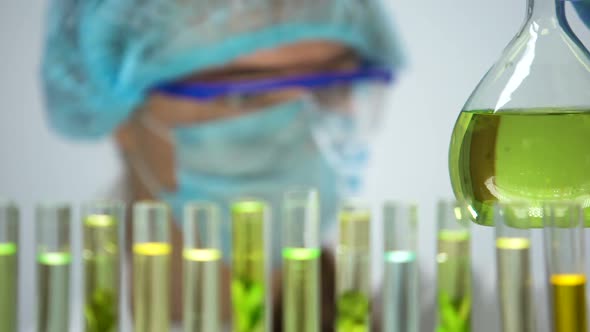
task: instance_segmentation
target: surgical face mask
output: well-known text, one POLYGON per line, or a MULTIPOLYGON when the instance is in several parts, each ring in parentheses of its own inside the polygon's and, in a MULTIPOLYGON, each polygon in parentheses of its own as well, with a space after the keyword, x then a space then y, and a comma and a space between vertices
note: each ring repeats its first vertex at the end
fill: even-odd
POLYGON ((272 212, 273 255, 279 252, 281 228, 278 216, 281 206, 280 200, 284 192, 294 187, 313 187, 319 191, 321 200, 321 230, 324 235, 334 223, 339 202, 343 196, 355 194, 359 189, 367 158, 366 134, 370 128, 379 107, 372 108, 370 104, 379 99, 375 90, 364 84, 326 88, 310 93, 304 93, 293 99, 254 110, 247 106, 253 98, 229 98, 228 103, 245 111, 242 116, 169 129, 150 116, 149 109, 140 115, 140 124, 169 141, 174 148, 176 159, 176 173, 177 189, 173 192, 164 190, 146 163, 136 157, 130 158, 132 165, 154 196, 167 202, 172 206, 177 221, 181 222, 183 206, 190 201, 212 201, 222 206, 224 221, 222 227, 224 252, 229 252, 230 231, 229 206, 234 199, 246 196, 260 198, 268 202, 272 212))

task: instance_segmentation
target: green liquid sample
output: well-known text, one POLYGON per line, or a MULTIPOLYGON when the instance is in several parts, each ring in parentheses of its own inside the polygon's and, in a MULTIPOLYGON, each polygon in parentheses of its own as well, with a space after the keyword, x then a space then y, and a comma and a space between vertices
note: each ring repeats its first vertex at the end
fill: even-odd
POLYGON ((470 331, 471 306, 472 297, 470 263, 470 253, 469 233, 466 231, 441 231, 438 236, 438 252, 437 256, 438 268, 438 288, 437 292, 438 298, 438 332, 466 332, 470 331))
POLYGON ((13 332, 17 332, 17 317, 18 295, 18 263, 17 246, 13 243, 0 243, 0 331, 13 332))
POLYGON ((320 282, 319 259, 321 253, 320 249, 312 248, 285 248, 283 251, 283 285, 284 294, 283 301, 283 332, 316 332, 320 330, 319 307, 320 282))
POLYGON ((169 295, 170 285, 170 262, 171 246, 167 243, 142 243, 133 245, 133 260, 134 314, 134 332, 156 332, 169 331, 170 327, 170 312, 169 307, 170 299, 169 295))
POLYGON ((71 254, 66 252, 56 252, 52 253, 42 253, 38 255, 38 280, 38 306, 37 311, 38 327, 37 332, 60 332, 69 331, 70 309, 70 286, 71 254))
POLYGON ((212 249, 185 249, 183 253, 184 261, 184 332, 213 332, 222 331, 221 317, 220 290, 220 271, 222 254, 220 250, 212 249))
POLYGON ((257 202, 245 202, 233 207, 233 235, 232 258, 232 280, 231 285, 233 316, 233 332, 258 332, 265 331, 266 315, 265 298, 266 300, 264 253, 264 229, 262 213, 262 206, 257 202))
POLYGON ((113 332, 118 330, 119 281, 119 253, 117 223, 112 217, 104 215, 91 215, 84 222, 84 251, 83 255, 85 276, 85 332, 113 332))
POLYGON ((338 315, 336 325, 336 332, 369 332, 370 330, 369 322, 370 300, 366 294, 360 292, 350 291, 339 295, 337 302, 337 307, 338 315))
POLYGON ((369 243, 371 214, 362 208, 361 210, 345 211, 340 212, 339 243, 336 258, 337 262, 336 287, 337 296, 336 301, 337 309, 336 332, 362 332, 371 330, 370 321, 370 300, 371 296, 370 281, 370 248, 369 243))
POLYGON ((573 200, 590 198, 590 138, 590 110, 529 109, 523 110, 501 111, 494 114, 491 110, 465 111, 460 114, 452 136, 450 151, 450 170, 453 187, 458 200, 466 200, 477 213, 477 223, 488 225, 493 223, 492 216, 493 204, 498 201, 503 202, 526 200, 536 209, 532 213, 534 226, 540 227, 542 223, 541 203, 545 200, 573 200))

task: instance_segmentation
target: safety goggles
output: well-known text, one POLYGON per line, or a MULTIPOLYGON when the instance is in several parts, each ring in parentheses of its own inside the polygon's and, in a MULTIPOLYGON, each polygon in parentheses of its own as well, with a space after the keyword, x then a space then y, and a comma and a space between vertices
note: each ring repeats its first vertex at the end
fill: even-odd
POLYGON ((253 80, 244 80, 232 82, 203 82, 175 83, 158 86, 153 91, 172 96, 187 98, 203 102, 210 102, 219 98, 240 99, 251 99, 257 96, 264 96, 268 94, 284 90, 296 89, 326 91, 334 87, 340 87, 353 84, 372 82, 384 85, 390 84, 394 79, 391 69, 368 64, 364 64, 358 68, 344 71, 332 72, 323 72, 301 75, 295 75, 290 77, 268 78, 253 80))

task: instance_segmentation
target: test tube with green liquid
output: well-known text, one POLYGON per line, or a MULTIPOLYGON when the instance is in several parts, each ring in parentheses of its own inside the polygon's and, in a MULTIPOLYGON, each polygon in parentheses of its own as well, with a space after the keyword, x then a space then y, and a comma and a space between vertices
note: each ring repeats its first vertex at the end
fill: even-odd
POLYGON ((133 211, 133 309, 134 315, 133 322, 134 332, 161 332, 170 330, 170 258, 172 249, 170 238, 169 212, 167 205, 157 202, 146 201, 135 203, 133 211))
POLYGON ((0 200, 0 331, 13 332, 17 332, 17 323, 18 319, 17 315, 18 301, 18 252, 19 220, 19 212, 17 207, 11 202, 0 200))
POLYGON ((529 214, 531 210, 527 203, 518 203, 500 204, 495 207, 494 214, 497 268, 497 285, 499 293, 502 332, 535 332, 534 307, 532 289, 531 259, 530 254, 531 243, 530 230, 532 220, 529 214))
POLYGON ((370 209, 361 203, 354 201, 349 201, 342 206, 339 216, 339 241, 337 246, 336 277, 336 303, 337 307, 336 332, 366 332, 371 331, 370 322, 370 304, 371 300, 370 279, 370 228, 371 216, 370 209))
POLYGON ((207 202, 193 202, 186 205, 184 211, 184 248, 183 252, 184 268, 184 332, 215 332, 222 331, 220 292, 220 274, 222 254, 221 243, 221 222, 219 208, 215 204, 207 202))
POLYGON ((384 230, 383 234, 385 251, 384 258, 383 301, 382 332, 419 332, 418 266, 417 261, 417 228, 418 224, 417 206, 403 204, 395 202, 387 202, 384 207, 384 230))
POLYGON ((38 296, 37 303, 37 332, 60 332, 69 331, 70 315, 70 299, 71 265, 72 260, 70 235, 71 229, 71 211, 69 206, 64 204, 40 204, 36 210, 37 273, 37 292, 38 296))
POLYGON ((123 230, 122 223, 124 219, 125 207, 122 202, 93 202, 85 204, 83 208, 83 242, 84 248, 83 253, 84 275, 84 324, 86 332, 113 332, 119 330, 120 278, 121 264, 120 253, 120 244, 121 234, 123 230))
POLYGON ((267 217, 267 207, 264 202, 254 199, 244 199, 234 202, 231 208, 232 218, 232 275, 231 288, 233 312, 233 332, 261 332, 266 330, 266 323, 268 312, 266 304, 265 269, 265 247, 264 230, 267 217))
POLYGON ((438 207, 438 248, 436 257, 438 269, 437 296, 438 304, 438 323, 437 332, 466 332, 471 330, 472 285, 471 281, 470 238, 469 226, 470 222, 470 216, 466 205, 458 202, 446 202, 440 201, 438 207))
POLYGON ((583 224, 584 216, 579 205, 572 202, 552 202, 544 205, 544 219, 545 251, 548 273, 548 277, 551 287, 553 332, 587 331, 586 290, 586 276, 584 262, 584 233, 583 224))
POLYGON ((289 191, 284 195, 283 206, 283 247, 282 251, 283 261, 283 332, 317 332, 320 328, 320 312, 319 308, 320 292, 320 257, 321 253, 319 239, 319 195, 315 189, 298 189, 289 191))

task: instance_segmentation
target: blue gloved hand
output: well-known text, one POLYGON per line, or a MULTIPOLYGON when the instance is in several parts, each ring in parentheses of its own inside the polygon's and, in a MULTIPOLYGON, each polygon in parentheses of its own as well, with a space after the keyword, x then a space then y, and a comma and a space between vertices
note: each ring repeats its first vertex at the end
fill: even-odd
POLYGON ((590 28, 590 1, 583 0, 580 0, 576 1, 572 1, 572 3, 578 14, 583 22, 590 28))

